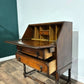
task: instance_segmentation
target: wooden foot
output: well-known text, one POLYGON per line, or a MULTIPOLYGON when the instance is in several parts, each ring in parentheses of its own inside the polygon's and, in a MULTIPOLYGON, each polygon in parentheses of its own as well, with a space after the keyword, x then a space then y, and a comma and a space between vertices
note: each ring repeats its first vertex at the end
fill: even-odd
POLYGON ((57 84, 60 84, 58 79, 57 84))

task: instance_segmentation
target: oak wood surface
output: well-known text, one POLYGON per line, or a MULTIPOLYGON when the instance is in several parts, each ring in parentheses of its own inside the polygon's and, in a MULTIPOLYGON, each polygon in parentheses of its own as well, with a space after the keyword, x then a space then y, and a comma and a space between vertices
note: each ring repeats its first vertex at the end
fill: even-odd
MULTIPOLYGON (((53 62, 49 63, 48 64, 49 67, 45 66, 45 62, 44 58, 42 61, 43 65, 44 66, 47 68, 44 68, 44 72, 49 72, 49 75, 52 71, 53 72, 53 70, 56 70, 55 77, 56 75, 56 80, 58 81, 61 74, 67 70, 71 69, 72 59, 72 22, 68 22, 62 21, 64 22, 59 22, 47 23, 31 24, 27 27, 27 29, 23 36, 21 40, 17 41, 13 41, 9 42, 11 41, 7 42, 21 47, 23 47, 35 49, 35 51, 33 49, 32 53, 29 49, 27 53, 26 52, 25 48, 24 50, 25 50, 23 54, 24 55, 19 55, 19 57, 22 57, 20 58, 24 60, 21 60, 21 62, 30 66, 38 70, 39 70, 39 67, 36 65, 35 65, 36 63, 40 64, 40 61, 39 61, 37 56, 36 59, 33 60, 31 57, 29 57, 26 55, 24 54, 30 54, 31 56, 35 54, 34 52, 36 51, 36 49, 48 49, 50 50, 51 48, 55 48, 55 51, 53 52, 51 52, 52 56, 54 59, 55 61, 56 59, 56 64, 52 63, 53 62), (28 59, 30 59, 32 62, 30 62, 29 60, 29 63, 28 63, 28 59), (52 65, 53 65, 50 69, 48 68, 52 65), (34 63, 32 65, 32 63, 33 61, 34 63), (33 66, 37 66, 38 67, 35 67, 33 66), (52 70, 51 69, 52 67, 52 70)), ((42 55, 43 55, 45 59, 46 55, 47 57, 49 57, 47 56, 51 54, 47 52, 49 51, 46 50, 47 53, 44 54, 45 50, 42 55)), ((15 55, 18 57, 18 54, 15 55)), ((53 61, 52 59, 51 61, 53 61)))
POLYGON ((39 70, 40 72, 42 67, 42 72, 49 74, 51 74, 56 71, 56 60, 55 59, 53 60, 43 61, 29 56, 23 54, 19 52, 17 52, 16 55, 17 60, 25 64, 38 70, 39 70))
POLYGON ((45 31, 40 31, 40 34, 43 35, 49 35, 49 30, 45 31))
POLYGON ((19 46, 31 48, 37 49, 46 48, 55 47, 53 42, 44 41, 32 40, 20 40, 18 41, 5 41, 8 43, 19 46))
POLYGON ((56 51, 55 50, 54 48, 52 49, 53 48, 43 49, 36 49, 24 47, 17 46, 18 51, 32 56, 42 59, 48 59, 48 58, 53 56, 52 52, 56 51))

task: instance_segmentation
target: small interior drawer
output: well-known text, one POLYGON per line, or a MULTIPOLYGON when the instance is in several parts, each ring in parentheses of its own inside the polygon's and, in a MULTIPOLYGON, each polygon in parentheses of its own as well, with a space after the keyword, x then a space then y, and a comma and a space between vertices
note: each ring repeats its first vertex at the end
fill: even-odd
POLYGON ((49 35, 49 31, 40 31, 40 35, 49 35))
POLYGON ((19 52, 17 52, 16 55, 17 60, 35 69, 42 72, 49 74, 51 74, 56 71, 56 60, 54 59, 49 59, 45 61, 37 59, 33 57, 26 55, 23 54, 19 52))
POLYGON ((31 55, 38 58, 43 59, 47 59, 51 57, 52 57, 52 52, 56 51, 53 49, 55 48, 51 49, 53 48, 45 49, 36 49, 24 47, 17 46, 19 47, 17 47, 18 51, 22 52, 26 54, 31 55))

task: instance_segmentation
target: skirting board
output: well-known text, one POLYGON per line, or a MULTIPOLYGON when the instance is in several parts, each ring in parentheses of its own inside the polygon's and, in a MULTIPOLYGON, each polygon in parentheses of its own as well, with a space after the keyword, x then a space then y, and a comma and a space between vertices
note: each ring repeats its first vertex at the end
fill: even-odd
POLYGON ((12 59, 16 58, 15 57, 15 55, 12 55, 7 57, 1 58, 0 57, 0 62, 6 61, 12 59))
POLYGON ((82 76, 78 76, 78 81, 84 83, 84 77, 82 76))
MULTIPOLYGON (((79 75, 75 76, 74 74, 75 73, 71 74, 71 78, 82 83, 84 83, 84 77, 83 77, 79 75)), ((67 74, 68 72, 67 71, 64 73, 65 76, 69 76, 67 74)))

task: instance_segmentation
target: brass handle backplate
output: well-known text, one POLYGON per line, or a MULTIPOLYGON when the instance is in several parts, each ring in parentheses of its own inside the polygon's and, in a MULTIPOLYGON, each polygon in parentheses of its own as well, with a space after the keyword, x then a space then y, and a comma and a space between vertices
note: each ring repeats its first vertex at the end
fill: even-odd
POLYGON ((42 68, 44 67, 40 66, 40 72, 42 72, 42 68))
POLYGON ((18 61, 21 61, 21 59, 22 58, 18 57, 18 61))

